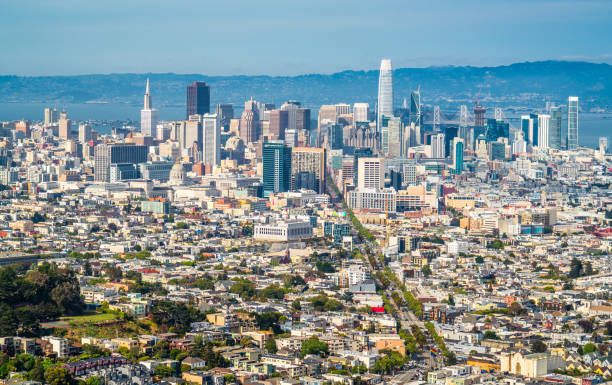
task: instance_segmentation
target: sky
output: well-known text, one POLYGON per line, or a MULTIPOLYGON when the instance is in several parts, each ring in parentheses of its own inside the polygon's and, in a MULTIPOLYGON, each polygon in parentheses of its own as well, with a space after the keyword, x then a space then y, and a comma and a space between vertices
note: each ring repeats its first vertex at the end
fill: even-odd
POLYGON ((377 69, 381 58, 392 58, 394 68, 451 65, 489 66, 510 64, 515 62, 557 59, 612 63, 612 0, 326 0, 36 0, 0 0, 0 75, 66 75, 100 73, 196 73, 208 75, 287 75, 377 69))

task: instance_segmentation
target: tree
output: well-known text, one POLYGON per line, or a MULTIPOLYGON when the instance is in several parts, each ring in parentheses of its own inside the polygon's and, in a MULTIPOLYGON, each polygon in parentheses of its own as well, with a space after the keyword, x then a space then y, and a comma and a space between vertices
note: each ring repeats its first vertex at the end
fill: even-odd
POLYGON ((590 333, 594 330, 594 326, 592 321, 587 319, 583 319, 579 321, 578 320, 578 325, 582 328, 585 333, 590 333))
POLYGON ((531 351, 534 353, 542 353, 546 351, 547 349, 547 345, 543 342, 539 340, 535 340, 537 341, 533 341, 531 345, 531 351))
POLYGON ((605 330, 606 328, 605 334, 608 335, 612 335, 612 321, 607 321, 605 324, 605 330))
POLYGON ((45 378, 45 371, 41 360, 37 359, 34 365, 31 370, 30 369, 27 376, 29 381, 33 381, 44 382, 45 378))
POLYGON ((513 302, 508 309, 510 314, 514 316, 516 316, 521 315, 526 313, 526 310, 517 302, 513 302))
POLYGON ((475 258, 475 262, 478 264, 483 264, 484 262, 484 258, 482 256, 478 256, 475 258))
POLYGON ((265 348, 267 352, 271 354, 275 354, 277 351, 277 347, 276 342, 274 337, 272 336, 265 344, 264 348, 265 348))
POLYGON ((115 281, 120 281, 123 276, 122 270, 119 267, 108 264, 104 267, 105 272, 105 276, 109 278, 110 280, 115 281))
POLYGON ((301 303, 299 299, 296 299, 291 303, 291 307, 293 311, 297 311, 301 310, 301 303))
POLYGON ((582 349, 582 354, 584 355, 595 352, 597 350, 597 346, 594 343, 590 342, 586 344, 585 344, 582 349))
POLYGON ((256 289, 255 285, 252 281, 245 279, 239 279, 232 285, 230 289, 230 293, 238 294, 241 298, 248 299, 253 297, 256 293, 256 289))
POLYGON ((491 330, 486 330, 483 337, 485 339, 495 340, 499 340, 499 338, 495 332, 491 330))
POLYGON ((158 377, 159 378, 164 378, 173 376, 175 374, 175 370, 172 368, 168 366, 163 365, 159 365, 155 367, 153 371, 154 375, 158 377))
POLYGON ((570 264, 570 271, 568 275, 569 278, 577 278, 581 276, 583 265, 582 267, 582 262, 576 258, 572 258, 572 260, 570 264))
POLYGON ((422 272, 425 277, 429 277, 432 273, 432 271, 429 265, 430 264, 427 264, 423 266, 421 270, 422 272))
POLYGON ((261 297, 268 299, 275 299, 279 300, 284 298, 285 292, 278 284, 272 284, 264 288, 260 293, 261 297))
POLYGON ((77 381, 73 377, 69 370, 65 368, 57 366, 53 366, 48 368, 45 372, 44 377, 46 383, 50 385, 76 385, 77 381))
POLYGON ((320 341, 316 336, 311 337, 311 338, 304 340, 302 344, 300 357, 302 358, 308 354, 317 355, 324 357, 329 353, 328 346, 325 342, 320 341))

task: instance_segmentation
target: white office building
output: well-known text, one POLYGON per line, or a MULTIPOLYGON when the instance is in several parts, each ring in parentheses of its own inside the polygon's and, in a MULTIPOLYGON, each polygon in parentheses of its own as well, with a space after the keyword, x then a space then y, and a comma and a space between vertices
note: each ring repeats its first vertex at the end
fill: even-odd
POLYGON ((220 137, 221 125, 219 116, 216 114, 207 114, 209 113, 203 115, 202 120, 202 139, 203 143, 202 148, 202 161, 205 165, 218 166, 220 165, 220 137))
POLYGON ((156 132, 156 128, 158 123, 158 111, 152 108, 152 104, 150 90, 150 86, 149 79, 147 79, 145 95, 144 96, 144 105, 141 111, 141 133, 146 136, 155 136, 156 132))
POLYGON ((312 237, 312 228, 309 222, 295 220, 290 221, 284 221, 271 224, 257 224, 254 228, 254 239, 260 241, 270 241, 274 242, 293 241, 304 239, 312 237))

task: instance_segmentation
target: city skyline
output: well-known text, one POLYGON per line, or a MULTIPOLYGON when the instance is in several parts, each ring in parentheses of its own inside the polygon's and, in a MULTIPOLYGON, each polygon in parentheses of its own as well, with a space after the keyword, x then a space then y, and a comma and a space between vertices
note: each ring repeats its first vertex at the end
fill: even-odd
POLYGON ((291 75, 310 73, 331 73, 346 69, 377 68, 377 57, 390 57, 397 68, 448 65, 497 65, 530 60, 565 59, 612 63, 612 39, 607 16, 612 10, 612 3, 604 1, 539 1, 489 2, 474 0, 466 4, 444 0, 432 5, 413 2, 386 1, 380 4, 340 1, 329 3, 318 1, 308 5, 295 4, 288 8, 275 1, 255 5, 245 1, 208 4, 191 1, 169 4, 143 1, 82 4, 72 0, 49 3, 4 1, 0 22, 0 32, 6 35, 17 28, 21 34, 6 42, 4 48, 6 60, 0 66, 0 73, 23 75, 58 75, 100 73, 150 72, 204 73, 211 75, 249 74, 291 75), (192 50, 193 41, 185 36, 217 36, 221 38, 207 39, 206 49, 192 50), (282 47, 278 54, 252 50, 261 43, 282 47), (216 16, 203 25, 199 20, 208 13, 216 16), (325 61, 311 61, 312 53, 326 57, 325 61), (41 56, 48 58, 43 67, 34 59, 41 56), (159 30, 155 25, 167 25, 159 30), (547 41, 544 46, 536 41, 547 41), (569 22, 574 28, 565 28, 569 22), (149 37, 143 40, 143 32, 149 37))

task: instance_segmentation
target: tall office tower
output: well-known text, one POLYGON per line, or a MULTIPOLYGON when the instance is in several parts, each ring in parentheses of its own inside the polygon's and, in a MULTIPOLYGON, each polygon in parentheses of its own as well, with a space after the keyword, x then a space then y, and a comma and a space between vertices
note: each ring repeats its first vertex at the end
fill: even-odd
POLYGON ((546 114, 539 114, 538 117, 538 148, 546 149, 550 147, 549 141, 550 129, 550 124, 551 116, 546 114))
POLYGON ((201 149, 202 143, 202 115, 195 115, 191 115, 188 121, 183 122, 179 127, 178 138, 179 143, 182 150, 191 149, 195 142, 201 149))
POLYGON ((298 130, 292 129, 288 129, 286 130, 285 131, 285 144, 290 147, 298 147, 299 140, 298 139, 298 130))
POLYGON ((94 162, 94 179, 98 182, 110 182, 110 174, 109 172, 111 164, 135 164, 147 162, 148 147, 144 146, 122 143, 120 144, 100 144, 95 147, 94 162))
POLYGON ((353 119, 355 123, 358 122, 368 122, 369 120, 369 104, 367 103, 355 103, 353 106, 353 119))
POLYGON ((464 143, 463 139, 455 137, 452 142, 453 154, 453 165, 455 174, 462 174, 464 167, 464 143))
POLYGON ((393 90, 393 74, 391 60, 387 59, 383 59, 381 62, 379 77, 378 94, 377 127, 377 131, 380 132, 382 127, 382 117, 385 116, 391 117, 393 114, 394 97, 393 90))
POLYGON ((344 145, 343 126, 339 124, 332 124, 329 128, 329 139, 328 139, 331 150, 339 150, 343 149, 344 145))
POLYGON ((359 161, 358 163, 359 158, 369 158, 373 156, 373 153, 372 148, 364 147, 362 148, 355 148, 353 158, 353 185, 357 187, 358 181, 358 167, 359 161))
POLYGON ((243 141, 245 145, 255 142, 259 139, 259 121, 257 111, 257 109, 251 109, 247 110, 245 109, 241 116, 240 123, 239 127, 240 137, 243 141))
POLYGON ((387 123, 388 131, 388 151, 387 155, 393 158, 402 157, 404 154, 404 126, 400 117, 391 117, 387 123))
POLYGON ((220 123, 222 127, 229 127, 230 122, 234 117, 234 112, 233 105, 231 104, 217 104, 215 109, 215 113, 219 116, 220 123))
POLYGON ((509 123, 501 120, 495 119, 487 119, 486 139, 490 142, 496 141, 500 138, 508 138, 510 129, 509 123))
POLYGON ((259 105, 259 109, 258 113, 259 115, 259 119, 265 121, 269 120, 269 111, 271 111, 275 109, 275 104, 273 103, 260 103, 259 105))
POLYGON ((497 141, 493 142, 489 142, 489 158, 491 161, 498 160, 505 160, 505 151, 506 145, 502 142, 497 141))
POLYGON ((538 146, 539 133, 538 124, 538 114, 531 114, 529 115, 521 115, 521 130, 523 133, 523 137, 525 141, 533 146, 538 146))
POLYGON ((289 120, 288 128, 295 129, 299 129, 298 124, 297 126, 298 111, 301 107, 300 103, 294 100, 290 100, 282 105, 280 109, 288 112, 288 122, 289 120))
POLYGON ((268 142, 263 144, 262 157, 263 155, 263 189, 265 197, 275 193, 290 191, 291 179, 292 155, 292 149, 288 147, 283 143, 275 142, 268 142))
POLYGON ((336 113, 337 116, 342 115, 347 115, 351 114, 351 109, 349 104, 341 103, 335 105, 336 113))
POLYGON ((325 189, 325 174, 326 154, 325 149, 319 148, 296 147, 291 150, 291 189, 297 189, 297 179, 307 173, 312 175, 315 183, 314 190, 320 193, 324 193, 325 189))
POLYGON ((441 133, 438 133, 431 136, 431 150, 432 158, 437 159, 441 159, 445 158, 445 135, 441 133))
POLYGON ((568 119, 567 142, 567 150, 576 150, 578 147, 578 124, 579 116, 578 118, 579 110, 578 105, 579 97, 568 97, 568 119))
POLYGON ((59 123, 59 137, 63 139, 70 139, 71 135, 71 121, 67 116, 67 112, 63 110, 60 114, 59 123))
POLYGON ((269 111, 269 130, 272 140, 285 140, 285 133, 288 128, 289 115, 287 111, 277 109, 269 111))
POLYGON ((79 143, 84 144, 92 140, 92 129, 90 125, 89 124, 81 123, 79 126, 78 137, 79 135, 79 143))
POLYGON ((380 136, 380 149, 383 155, 387 155, 389 151, 389 124, 390 116, 383 115, 381 116, 380 127, 378 127, 380 136))
POLYGON ((25 137, 30 137, 31 132, 30 129, 30 122, 25 120, 20 120, 22 121, 17 122, 15 126, 16 130, 24 133, 25 137))
POLYGON ((410 99, 410 122, 415 124, 417 126, 421 126, 421 103, 420 90, 416 90, 411 92, 410 99))
POLYGON ((54 124, 58 122, 59 117, 58 110, 55 108, 45 108, 44 111, 44 124, 45 126, 49 126, 54 124))
POLYGON ((152 108, 152 105, 149 80, 147 77, 146 90, 144 96, 144 105, 141 111, 141 133, 146 136, 154 136, 156 129, 158 121, 158 111, 152 108))
POLYGON ((202 161, 204 165, 219 166, 221 158, 220 155, 221 140, 220 136, 221 128, 220 116, 216 114, 204 114, 202 117, 202 143, 203 141, 202 150, 202 161))
POLYGON ((384 187, 385 168, 385 162, 383 158, 368 158, 362 157, 358 159, 358 173, 357 177, 358 181, 357 186, 360 189, 368 188, 381 189, 384 187))
POLYGON ((291 117, 289 117, 289 128, 294 128, 298 130, 304 130, 310 133, 311 125, 311 110, 307 108, 298 108, 295 112, 295 127, 292 127, 291 117))
POLYGON ((337 113, 335 105, 322 105, 319 110, 318 117, 318 128, 321 129, 322 125, 332 123, 330 124, 335 124, 337 121, 337 113))
POLYGON ((604 155, 607 153, 608 149, 608 137, 599 137, 599 150, 602 155, 604 155))
POLYGON ((210 112, 210 87, 204 82, 193 82, 187 86, 187 103, 186 116, 187 120, 190 116, 195 114, 202 115, 210 112))
POLYGON ((559 106, 552 106, 550 109, 550 114, 549 141, 549 147, 556 149, 561 149, 562 143, 561 136, 562 138, 562 108, 559 106))
MULTIPOLYGON (((486 108, 485 108, 479 103, 477 103, 474 108, 474 115, 475 121, 474 125, 475 127, 484 128, 486 124, 486 120, 485 118, 486 112, 486 108)), ((480 134, 481 132, 477 133, 480 134)))

